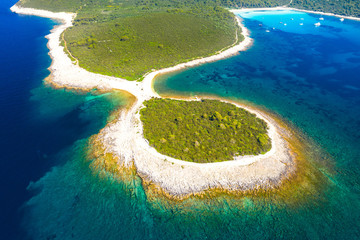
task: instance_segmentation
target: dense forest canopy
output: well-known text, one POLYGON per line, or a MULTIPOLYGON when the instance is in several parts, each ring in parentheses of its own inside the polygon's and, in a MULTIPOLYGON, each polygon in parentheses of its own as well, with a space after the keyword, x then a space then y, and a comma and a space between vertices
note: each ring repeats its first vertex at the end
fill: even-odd
POLYGON ((143 123, 144 131, 144 136, 155 149, 161 153, 179 159, 195 162, 213 162, 231 160, 236 156, 249 155, 255 155, 267 152, 271 147, 271 141, 267 134, 267 126, 266 122, 247 111, 232 104, 222 102, 215 100, 189 101, 185 101, 165 99, 152 99, 143 103, 146 107, 141 110, 141 119, 143 123))

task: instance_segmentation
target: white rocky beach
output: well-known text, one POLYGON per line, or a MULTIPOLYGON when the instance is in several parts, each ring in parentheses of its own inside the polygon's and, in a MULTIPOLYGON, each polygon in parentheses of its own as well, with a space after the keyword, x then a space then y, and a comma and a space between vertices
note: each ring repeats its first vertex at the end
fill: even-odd
POLYGON ((51 76, 47 79, 55 86, 88 90, 95 89, 108 90, 122 90, 128 92, 136 97, 136 102, 130 109, 121 113, 119 119, 114 123, 110 123, 99 133, 106 151, 112 153, 118 157, 119 165, 129 166, 133 163, 139 175, 157 185, 171 195, 180 197, 199 192, 212 188, 221 188, 231 190, 246 190, 276 185, 286 176, 293 172, 295 168, 295 162, 284 137, 286 131, 276 124, 275 120, 265 113, 256 109, 237 104, 236 105, 256 114, 260 118, 266 121, 269 127, 268 133, 272 142, 272 149, 264 155, 237 157, 231 161, 201 164, 178 160, 161 154, 148 144, 147 140, 143 137, 139 111, 143 106, 143 102, 153 97, 161 97, 152 89, 153 81, 157 75, 175 71, 235 55, 251 46, 252 42, 248 31, 242 24, 239 18, 236 18, 244 36, 244 40, 240 42, 236 41, 232 46, 212 56, 198 59, 172 67, 151 72, 146 75, 142 82, 128 81, 124 79, 92 73, 80 67, 72 61, 64 51, 64 47, 61 44, 61 35, 66 28, 70 27, 75 16, 73 13, 55 13, 47 11, 20 7, 16 5, 10 9, 15 13, 33 15, 59 20, 63 23, 56 26, 47 37, 48 41, 49 53, 52 59, 51 69, 51 76))

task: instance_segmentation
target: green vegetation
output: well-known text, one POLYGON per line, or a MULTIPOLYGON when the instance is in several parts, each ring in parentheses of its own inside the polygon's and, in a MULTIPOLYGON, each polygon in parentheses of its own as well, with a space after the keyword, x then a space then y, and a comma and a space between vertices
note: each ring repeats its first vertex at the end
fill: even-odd
POLYGON ((57 12, 63 12, 61 11, 70 12, 75 12, 88 1, 85 0, 21 0, 19 1, 22 7, 27 7, 31 8, 42 9, 57 12))
POLYGON ((336 0, 293 0, 292 4, 289 6, 297 8, 309 10, 327 12, 332 13, 349 16, 360 17, 360 1, 358 0, 340 0, 342 1, 336 0))
POLYGON ((72 56, 79 61, 80 66, 90 71, 113 76, 121 77, 131 80, 139 79, 147 72, 156 69, 167 67, 196 58, 211 55, 222 49, 232 45, 236 40, 237 32, 241 37, 237 40, 242 40, 241 35, 233 14, 223 8, 216 5, 214 1, 206 1, 189 0, 185 1, 175 0, 162 0, 156 1, 144 0, 32 0, 22 0, 21 5, 25 7, 32 7, 57 11, 69 11, 78 13, 73 26, 65 31, 64 38, 68 49, 72 56))
POLYGON ((270 150, 271 146, 271 141, 267 134, 267 126, 266 122, 247 111, 237 107, 232 104, 221 102, 216 100, 186 101, 163 99, 152 99, 144 103, 145 108, 141 109, 141 118, 144 128, 144 136, 155 149, 163 154, 179 159, 188 161, 204 163, 231 160, 235 156, 261 154, 270 150))
MULTIPOLYGON (((155 69, 167 67, 196 58, 211 55, 233 44, 236 39, 236 32, 241 35, 239 30, 234 20, 234 15, 223 8, 260 7, 271 7, 289 4, 290 0, 154 0, 19 0, 22 6, 49 10, 57 12, 61 11, 76 12, 77 16, 74 22, 74 27, 66 30, 64 36, 68 53, 79 61, 80 66, 90 71, 108 75, 120 77, 132 80, 140 79, 145 73, 155 69)), ((360 2, 356 0, 293 0, 292 7, 329 12, 347 15, 360 16, 360 2)), ((242 41, 242 35, 238 40, 242 41)))
POLYGON ((152 9, 155 7, 170 7, 182 9, 191 6, 195 5, 212 6, 217 6, 237 8, 245 7, 249 8, 254 7, 272 7, 285 5, 289 3, 289 0, 201 0, 203 1, 197 0, 20 0, 22 6, 48 10, 58 12, 62 11, 73 12, 80 10, 84 7, 90 8, 115 7, 128 8, 134 6, 134 5, 144 9, 152 9))
MULTIPOLYGON (((65 38, 69 50, 75 58, 79 59, 80 66, 93 72, 125 78, 131 80, 140 79, 146 72, 156 69, 172 66, 200 56, 206 56, 234 43, 236 38, 235 34, 237 27, 232 15, 224 9, 188 10, 181 10, 152 11, 146 10, 134 11, 131 16, 122 17, 123 9, 119 8, 117 10, 113 9, 105 18, 101 20, 103 16, 95 18, 90 18, 80 14, 75 21, 75 26, 65 32, 65 38)), ((131 14, 130 10, 125 14, 131 14)))
POLYGON ((234 15, 222 7, 267 7, 285 4, 289 0, 157 0, 20 0, 22 6, 49 10, 57 12, 64 11, 78 13, 73 26, 65 31, 64 37, 67 54, 78 60, 80 66, 92 72, 124 78, 130 80, 141 79, 144 74, 152 70, 168 67, 200 57, 209 56, 235 43, 237 34, 239 42, 243 39, 241 32, 234 19, 234 15))

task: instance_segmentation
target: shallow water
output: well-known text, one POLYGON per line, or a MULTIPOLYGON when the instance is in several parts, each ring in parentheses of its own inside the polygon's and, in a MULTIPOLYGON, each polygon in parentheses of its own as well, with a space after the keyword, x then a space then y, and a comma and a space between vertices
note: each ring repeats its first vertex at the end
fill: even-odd
POLYGON ((254 44, 250 49, 233 58, 201 66, 181 73, 163 76, 155 83, 155 89, 162 94, 180 94, 191 95, 211 93, 250 102, 274 112, 294 124, 332 154, 343 159, 338 164, 350 163, 352 167, 359 166, 356 157, 360 153, 356 147, 349 148, 349 145, 356 146, 359 141, 359 134, 356 130, 360 128, 359 122, 360 110, 359 104, 360 98, 360 35, 360 22, 346 20, 342 23, 336 18, 290 11, 276 11, 270 13, 244 14, 244 17, 252 17, 245 20, 245 25, 250 29, 254 44), (304 22, 303 27, 296 23, 285 26, 279 22, 304 22), (320 27, 316 27, 312 24, 318 22, 320 17, 324 18, 320 27))
MULTIPOLYGON (((245 19, 245 25, 250 29, 254 44, 250 49, 233 58, 205 65, 179 73, 163 76, 155 83, 155 88, 160 94, 169 95, 200 95, 210 93, 221 96, 251 103, 276 113, 299 129, 330 155, 323 154, 325 159, 330 158, 336 165, 336 172, 330 181, 336 185, 333 190, 327 193, 328 203, 322 207, 322 211, 310 218, 299 215, 305 221, 313 224, 313 232, 319 236, 350 238, 359 234, 359 226, 356 220, 360 214, 360 209, 358 204, 359 194, 359 183, 358 179, 360 150, 359 146, 360 114, 360 22, 346 20, 342 22, 337 18, 290 11, 247 13, 242 15, 245 19), (324 232, 318 221, 333 227, 340 232, 335 233, 331 228, 324 232), (329 208, 337 208, 335 215, 329 213, 329 208), (316 22, 321 22, 320 28, 315 26, 316 22), (345 223, 344 219, 352 219, 345 223), (318 20, 321 16, 325 20, 318 20)), ((301 224, 295 224, 294 229, 300 229, 301 224)))
POLYGON ((101 129, 107 121, 111 111, 126 104, 125 96, 85 94, 52 89, 43 85, 41 80, 49 73, 45 70, 50 64, 44 37, 54 22, 34 17, 20 17, 1 10, 1 17, 13 24, 0 26, 6 33, 15 28, 3 44, 11 42, 14 48, 2 47, 8 56, 15 56, 12 61, 2 61, 1 94, 1 106, 6 115, 1 119, 3 140, 1 151, 5 153, 2 163, 1 182, 6 198, 1 198, 3 229, 1 239, 25 239, 25 233, 34 239, 255 239, 355 239, 360 237, 358 220, 360 216, 358 176, 359 172, 360 88, 360 22, 346 20, 342 23, 336 18, 326 16, 319 27, 314 26, 320 16, 293 12, 277 14, 246 14, 245 24, 251 31, 251 37, 255 39, 254 45, 247 51, 235 57, 162 77, 155 84, 156 90, 163 95, 176 94, 188 95, 201 94, 214 94, 251 103, 279 115, 313 141, 315 146, 311 150, 318 157, 307 159, 314 168, 322 168, 315 173, 325 179, 326 187, 295 185, 297 195, 290 198, 303 200, 291 204, 280 193, 275 195, 231 197, 220 195, 212 198, 190 199, 181 203, 173 203, 144 192, 139 176, 129 174, 124 181, 118 181, 109 176, 96 175, 89 167, 88 157, 85 149, 89 149, 87 138, 101 129), (330 171, 325 167, 335 162, 335 168, 330 171), (302 21, 303 25, 292 24, 291 21, 302 21), (279 24, 284 21, 289 22, 286 26, 279 24), (23 52, 14 51, 23 46, 23 52), (15 52, 24 56, 11 55, 15 52), (28 192, 24 189, 29 183, 28 192))

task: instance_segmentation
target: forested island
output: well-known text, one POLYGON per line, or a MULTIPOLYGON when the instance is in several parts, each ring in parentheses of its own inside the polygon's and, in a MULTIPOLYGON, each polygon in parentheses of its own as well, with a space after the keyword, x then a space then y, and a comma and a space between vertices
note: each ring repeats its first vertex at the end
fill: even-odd
POLYGON ((237 156, 262 154, 270 150, 271 146, 271 141, 267 133, 267 126, 266 122, 245 110, 234 105, 216 100, 188 101, 164 99, 152 99, 143 103, 146 107, 141 110, 141 117, 144 127, 144 136, 155 149, 164 154, 178 159, 195 162, 212 162, 232 160, 237 156))

